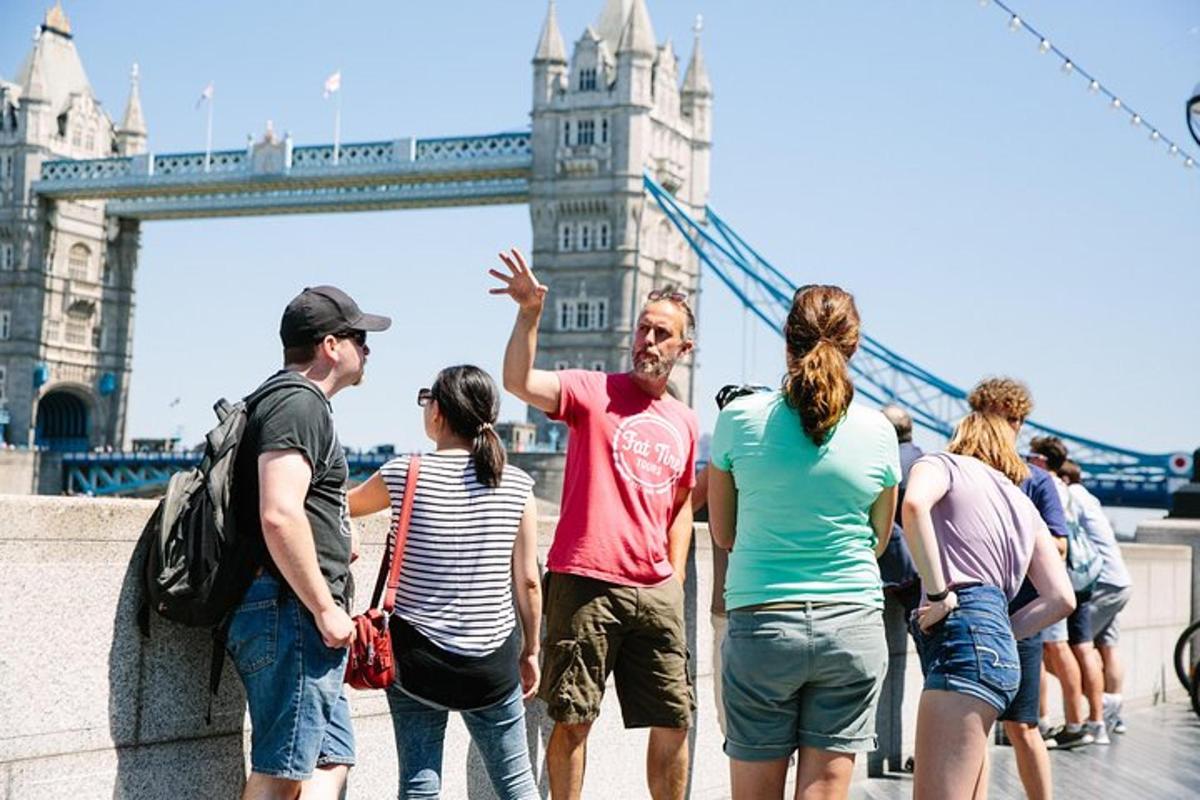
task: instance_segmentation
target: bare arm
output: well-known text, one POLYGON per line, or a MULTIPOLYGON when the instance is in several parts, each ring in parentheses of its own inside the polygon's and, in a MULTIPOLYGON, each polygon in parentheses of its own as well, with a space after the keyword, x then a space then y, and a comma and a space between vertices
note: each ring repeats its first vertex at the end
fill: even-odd
POLYGON ((349 616, 334 601, 319 567, 311 526, 303 504, 313 475, 309 463, 298 450, 267 451, 259 456, 260 516, 264 539, 272 559, 290 588, 313 616, 327 647, 344 647, 354 640, 354 629, 349 616))
POLYGON ((507 275, 495 269, 489 270, 489 274, 503 282, 505 286, 489 289, 490 294, 508 294, 518 305, 518 313, 505 352, 502 374, 504 388, 525 402, 547 413, 557 412, 560 406, 561 386, 558 375, 554 372, 534 368, 537 345, 538 328, 548 287, 539 283, 519 251, 514 247, 509 254, 503 253, 498 255, 509 271, 507 275))
MULTIPOLYGON (((918 462, 913 466, 909 476, 902 509, 903 531, 926 593, 939 594, 948 588, 941 569, 939 546, 931 519, 931 509, 949 490, 949 481, 943 470, 936 465, 918 462)), ((929 604, 920 615, 920 626, 924 631, 943 618, 958 605, 956 595, 952 592, 942 600, 929 604)))
POLYGON ((1036 537, 1034 550, 1027 573, 1030 580, 1038 593, 1038 597, 1011 616, 1014 635, 1018 640, 1026 638, 1070 614, 1075 609, 1075 596, 1064 566, 1049 530, 1042 528, 1036 537))
POLYGON ((540 682, 540 670, 538 656, 540 648, 540 624, 542 601, 538 559, 538 520, 536 500, 531 493, 527 501, 519 526, 513 554, 513 574, 515 599, 522 629, 524 645, 520 657, 520 668, 524 698, 529 699, 536 693, 540 682))
POLYGON ((667 541, 668 558, 672 566, 675 577, 683 584, 686 579, 687 558, 693 532, 693 515, 691 499, 691 488, 680 487, 676 490, 675 503, 675 515, 667 533, 667 541))
POLYGON ((390 496, 386 485, 380 473, 376 471, 369 480, 351 489, 348 494, 349 514, 353 517, 365 516, 389 508, 390 504, 390 496))
POLYGON ((875 550, 876 560, 880 557, 886 549, 891 536, 898 495, 898 486, 891 486, 882 490, 870 508, 870 522, 877 539, 875 550))
POLYGON ((710 464, 707 470, 709 474, 707 486, 708 492, 709 518, 710 532, 715 545, 727 550, 732 549, 736 535, 737 490, 731 474, 710 464))

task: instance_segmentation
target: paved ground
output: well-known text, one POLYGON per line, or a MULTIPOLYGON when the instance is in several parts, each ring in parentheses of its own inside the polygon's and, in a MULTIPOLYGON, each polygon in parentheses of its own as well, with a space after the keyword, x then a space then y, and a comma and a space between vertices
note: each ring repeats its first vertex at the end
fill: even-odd
MULTIPOLYGON (((1185 703, 1171 703, 1125 715, 1129 733, 1114 737, 1111 746, 1091 746, 1064 752, 1051 751, 1055 797, 1059 800, 1143 800, 1188 800, 1200 797, 1200 721, 1185 703)), ((991 751, 992 765, 989 800, 1020 800, 1025 796, 1020 784, 1011 748, 994 746, 991 751)), ((856 800, 895 800, 912 797, 911 775, 897 775, 885 778, 866 780, 854 786, 850 796, 856 800)))

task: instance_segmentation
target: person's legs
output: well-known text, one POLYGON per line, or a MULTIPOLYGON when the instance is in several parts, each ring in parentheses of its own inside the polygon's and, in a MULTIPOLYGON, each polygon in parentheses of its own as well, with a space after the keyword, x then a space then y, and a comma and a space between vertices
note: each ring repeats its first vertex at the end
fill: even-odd
POLYGON ((242 795, 242 800, 295 800, 300 797, 301 781, 278 778, 261 774, 262 773, 251 772, 248 777, 242 795))
POLYGON ((836 752, 803 746, 799 750, 799 754, 795 793, 796 800, 842 800, 847 797, 855 760, 855 753, 836 752))
POLYGON ((425 705, 394 687, 389 687, 386 692, 394 728, 399 770, 399 799, 404 800, 416 800, 420 798, 437 798, 440 794, 444 740, 448 711, 425 705))
POLYGON ((1028 800, 1052 800, 1053 795, 1051 775, 1051 766, 1047 746, 1036 723, 1005 721, 1004 726, 1005 733, 1013 748, 1019 775, 1028 800))
POLYGON ((580 800, 586 765, 586 742, 592 723, 571 724, 556 722, 547 745, 546 760, 551 796, 555 800, 580 800))
POLYGON ((265 573, 254 580, 231 618, 225 645, 245 687, 251 722, 251 771, 242 796, 248 800, 303 797, 318 800, 337 797, 344 785, 349 766, 354 763, 354 738, 342 683, 347 650, 326 648, 311 616, 291 593, 281 591, 278 580, 265 573))
POLYGON ((1060 682, 1063 698, 1064 716, 1068 726, 1081 726, 1085 718, 1082 688, 1082 678, 1078 664, 1066 641, 1056 641, 1044 643, 1044 654, 1047 668, 1060 682))
POLYGON ((976 784, 972 796, 972 800, 986 800, 988 793, 989 767, 990 762, 988 749, 985 745, 984 753, 979 775, 976 780, 976 784))
POLYGON ((688 768, 688 734, 695 706, 684 618, 684 590, 679 581, 671 579, 659 586, 637 588, 636 614, 624 628, 620 648, 613 666, 615 684, 626 728, 650 727, 646 758, 647 780, 650 796, 656 800, 682 800, 686 792, 688 768))
POLYGON ((1082 683, 1082 691, 1088 703, 1089 709, 1088 721, 1094 723, 1102 722, 1103 673, 1101 665, 1097 658, 1095 649, 1089 641, 1079 644, 1071 644, 1070 648, 1080 668, 1082 683))
POLYGON ((1038 726, 1039 691, 1042 671, 1043 649, 1039 635, 1017 642, 1017 651, 1021 669, 1021 682, 1016 695, 1002 716, 1005 734, 1012 746, 1020 777, 1027 796, 1031 800, 1050 800, 1052 794, 1050 762, 1046 746, 1038 726))
POLYGON ((490 780, 498 798, 502 800, 535 800, 539 797, 530 759, 524 724, 524 704, 519 684, 509 697, 488 708, 463 713, 463 720, 482 757, 490 780))
POLYGON ((789 763, 788 757, 766 761, 747 761, 730 757, 730 768, 732 800, 782 800, 784 793, 789 763))
POLYGON ((581 794, 585 770, 587 738, 593 721, 598 717, 607 677, 612 670, 632 611, 636 608, 636 590, 565 573, 547 573, 545 594, 546 624, 540 697, 547 705, 547 715, 556 722, 546 749, 546 765, 552 796, 557 800, 576 800, 581 794))
POLYGON ((330 764, 332 765, 317 768, 310 779, 302 784, 300 795, 300 800, 338 800, 346 783, 350 766, 342 764, 330 764))
POLYGON ((1104 693, 1108 695, 1118 695, 1122 694, 1124 673, 1123 664, 1121 660, 1119 646, 1113 645, 1099 645, 1096 650, 1102 661, 1104 693))
POLYGON ((917 800, 970 797, 975 791, 980 778, 986 746, 987 733, 998 714, 995 707, 975 697, 963 693, 937 690, 926 690, 922 693, 918 715, 913 797, 917 800))
POLYGON ((652 727, 650 731, 646 764, 648 786, 652 800, 683 800, 686 795, 689 757, 687 728, 674 728, 652 727))

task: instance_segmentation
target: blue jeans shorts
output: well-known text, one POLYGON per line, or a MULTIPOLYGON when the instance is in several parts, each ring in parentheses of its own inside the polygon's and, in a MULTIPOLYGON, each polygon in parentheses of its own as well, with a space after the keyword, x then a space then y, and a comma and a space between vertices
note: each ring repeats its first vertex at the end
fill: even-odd
POLYGON ((290 591, 283 590, 275 577, 265 573, 254 580, 231 619, 226 646, 245 688, 251 721, 251 766, 254 773, 296 781, 308 780, 317 767, 355 764, 355 743, 343 681, 348 650, 327 648, 309 612, 290 591))
POLYGON ((1017 642, 1017 649, 1021 672, 1019 688, 1009 705, 999 717, 1000 721, 1009 721, 1035 726, 1039 720, 1039 708, 1041 667, 1043 660, 1043 645, 1041 634, 1039 633, 1017 642))
POLYGON ((845 603, 801 602, 794 608, 765 608, 729 611, 726 637, 721 645, 723 702, 725 714, 725 753, 739 761, 766 761, 786 758, 801 746, 848 754, 876 750, 875 711, 888 659, 882 611, 870 606, 845 603))
POLYGON ((915 615, 910 623, 925 677, 924 689, 951 691, 970 695, 991 705, 1001 714, 1009 705, 1021 683, 1021 666, 1007 611, 1008 602, 1003 592, 995 586, 977 585, 956 590, 959 606, 928 632, 921 631, 915 615))
POLYGON ((1092 622, 1093 606, 1091 592, 1084 594, 1076 594, 1076 607, 1068 617, 1053 624, 1043 631, 1043 642, 1067 642, 1071 645, 1078 645, 1092 642, 1094 637, 1092 622))

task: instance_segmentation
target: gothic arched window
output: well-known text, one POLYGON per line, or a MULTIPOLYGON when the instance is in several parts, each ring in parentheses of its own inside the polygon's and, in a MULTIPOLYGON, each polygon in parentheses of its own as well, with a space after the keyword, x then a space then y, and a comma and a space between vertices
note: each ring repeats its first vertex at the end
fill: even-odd
POLYGON ((71 279, 80 280, 88 280, 90 276, 90 263, 91 251, 85 244, 77 243, 70 248, 68 255, 68 274, 71 279))

